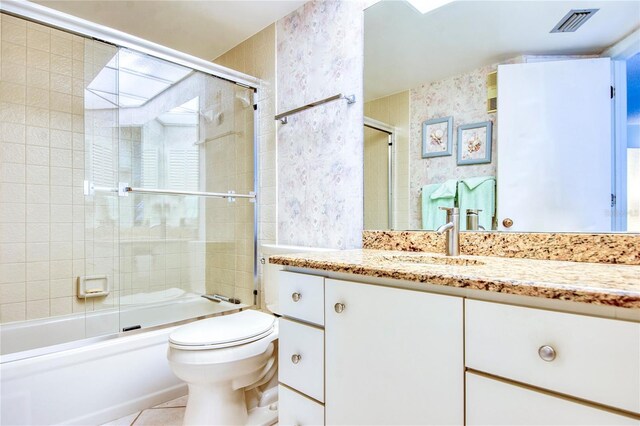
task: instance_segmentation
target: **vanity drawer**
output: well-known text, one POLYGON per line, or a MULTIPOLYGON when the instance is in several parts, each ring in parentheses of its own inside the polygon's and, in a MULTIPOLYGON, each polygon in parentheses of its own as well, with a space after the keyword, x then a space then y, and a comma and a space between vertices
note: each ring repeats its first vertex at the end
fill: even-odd
POLYGON ((474 374, 466 373, 466 422, 467 426, 486 425, 498 426, 535 425, 597 425, 608 426, 619 425, 640 426, 640 420, 567 399, 474 374))
POLYGON ((322 277, 291 272, 285 271, 280 271, 278 277, 278 287, 280 313, 285 316, 320 325, 324 325, 324 278, 322 277))
POLYGON ((324 330, 285 319, 280 319, 279 326, 279 381, 319 401, 324 403, 324 330))
POLYGON ((534 309, 481 301, 467 300, 465 306, 466 366, 470 368, 587 400, 630 411, 640 413, 640 323, 636 323, 534 309))
POLYGON ((301 426, 312 425, 324 425, 325 420, 324 413, 324 406, 301 394, 282 385, 278 386, 278 425, 289 426, 297 425, 301 426))

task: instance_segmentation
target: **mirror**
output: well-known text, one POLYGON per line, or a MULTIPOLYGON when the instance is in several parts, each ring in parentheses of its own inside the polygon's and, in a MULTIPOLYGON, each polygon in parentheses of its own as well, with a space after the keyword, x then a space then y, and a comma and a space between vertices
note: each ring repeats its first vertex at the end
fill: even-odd
POLYGON ((407 1, 379 1, 365 10, 365 144, 364 149, 365 229, 432 230, 445 223, 445 213, 439 207, 460 207, 461 230, 493 230, 527 232, 640 232, 640 1, 479 1, 454 1, 423 13, 407 1))

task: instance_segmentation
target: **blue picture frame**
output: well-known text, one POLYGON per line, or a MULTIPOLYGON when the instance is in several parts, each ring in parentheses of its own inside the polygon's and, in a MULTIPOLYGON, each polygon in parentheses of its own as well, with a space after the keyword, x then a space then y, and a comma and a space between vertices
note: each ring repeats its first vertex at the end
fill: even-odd
POLYGON ((458 126, 457 131, 457 165, 469 165, 490 163, 492 157, 491 153, 492 147, 492 121, 483 122, 463 125, 458 126), (478 152, 484 153, 480 156, 474 155, 472 150, 477 146, 478 152), (477 141, 477 145, 473 143, 473 140, 477 141))
POLYGON ((451 116, 427 120, 422 123, 422 158, 428 158, 446 156, 452 155, 453 125, 453 117, 451 116), (446 147, 438 146, 446 142, 446 147), (440 132, 445 133, 447 134, 440 134, 440 132), (440 142, 437 141, 439 136, 440 142))

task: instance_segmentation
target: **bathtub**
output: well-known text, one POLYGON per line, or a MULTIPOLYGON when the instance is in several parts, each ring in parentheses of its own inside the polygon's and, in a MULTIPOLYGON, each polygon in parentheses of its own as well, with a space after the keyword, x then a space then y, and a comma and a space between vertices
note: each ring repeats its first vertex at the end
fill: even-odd
POLYGON ((151 293, 143 293, 136 299, 130 299, 127 304, 121 305, 119 309, 106 309, 97 311, 33 320, 23 321, 0 325, 0 354, 3 362, 11 361, 31 356, 31 350, 39 348, 32 353, 54 352, 58 350, 55 345, 101 336, 113 336, 128 329, 147 328, 179 322, 188 319, 198 318, 247 306, 248 305, 233 305, 225 302, 215 303, 203 298, 196 294, 182 292, 177 294, 166 291, 151 293), (163 297, 170 293, 173 297, 163 297))
POLYGON ((10 324, 0 327, 0 344, 4 354, 0 359, 0 425, 30 425, 63 424, 92 425, 101 424, 186 394, 186 386, 173 375, 166 360, 167 340, 175 325, 127 333, 115 333, 115 331, 130 326, 152 327, 191 318, 224 314, 248 306, 212 302, 192 294, 178 300, 104 311, 10 324))

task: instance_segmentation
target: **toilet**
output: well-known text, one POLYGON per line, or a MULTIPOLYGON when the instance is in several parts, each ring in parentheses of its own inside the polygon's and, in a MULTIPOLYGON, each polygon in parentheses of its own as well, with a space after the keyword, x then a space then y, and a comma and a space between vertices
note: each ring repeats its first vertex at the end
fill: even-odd
MULTIPOLYGON (((270 425, 277 422, 277 354, 278 320, 274 314, 278 313, 277 274, 281 267, 265 262, 263 277, 266 307, 271 313, 250 310, 199 320, 177 328, 169 336, 168 360, 174 374, 188 384, 189 394, 183 425, 270 425)), ((306 247, 262 245, 261 250, 264 259, 276 254, 324 250, 306 247)))

